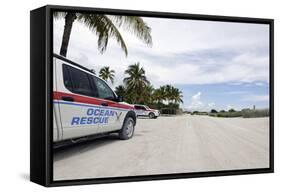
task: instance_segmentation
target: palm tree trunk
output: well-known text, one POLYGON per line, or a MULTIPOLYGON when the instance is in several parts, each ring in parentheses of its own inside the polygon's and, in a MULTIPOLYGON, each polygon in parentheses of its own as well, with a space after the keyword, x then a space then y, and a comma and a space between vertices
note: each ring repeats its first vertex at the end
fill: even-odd
POLYGON ((63 35, 61 47, 60 51, 60 55, 65 56, 66 56, 69 42, 70 34, 71 34, 72 26, 74 21, 77 17, 75 13, 71 12, 70 12, 66 14, 65 19, 65 23, 63 35))

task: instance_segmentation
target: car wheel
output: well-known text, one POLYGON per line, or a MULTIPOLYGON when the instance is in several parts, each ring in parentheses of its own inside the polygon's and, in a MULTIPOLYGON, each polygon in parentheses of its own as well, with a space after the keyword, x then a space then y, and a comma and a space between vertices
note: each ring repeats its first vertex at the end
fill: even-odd
POLYGON ((130 139, 133 135, 134 134, 135 122, 132 117, 127 117, 125 120, 125 121, 122 128, 119 132, 119 138, 123 140, 130 139))
POLYGON ((153 113, 149 113, 149 118, 151 119, 155 118, 155 114, 153 113))

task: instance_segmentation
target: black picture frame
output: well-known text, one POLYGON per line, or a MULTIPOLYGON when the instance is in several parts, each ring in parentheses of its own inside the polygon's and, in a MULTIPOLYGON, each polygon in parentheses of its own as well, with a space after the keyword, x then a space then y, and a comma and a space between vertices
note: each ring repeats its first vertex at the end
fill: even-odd
POLYGON ((30 12, 30 87, 30 169, 30 179, 31 181, 44 186, 57 186, 74 185, 91 184, 106 183, 125 182, 170 179, 189 178, 219 176, 250 174, 265 173, 274 173, 274 19, 236 17, 209 15, 205 15, 159 12, 155 12, 131 10, 104 9, 100 8, 77 7, 67 6, 48 5, 34 10, 30 12), (52 63, 53 45, 52 41, 53 29, 53 18, 52 11, 68 11, 91 12, 120 15, 128 15, 152 17, 186 19, 213 21, 250 23, 269 24, 270 28, 270 83, 269 87, 270 93, 270 145, 269 158, 270 168, 217 171, 171 174, 121 177, 83 179, 75 180, 53 181, 52 175, 53 171, 52 149, 52 134, 53 126, 52 118, 53 114, 52 105, 52 63))

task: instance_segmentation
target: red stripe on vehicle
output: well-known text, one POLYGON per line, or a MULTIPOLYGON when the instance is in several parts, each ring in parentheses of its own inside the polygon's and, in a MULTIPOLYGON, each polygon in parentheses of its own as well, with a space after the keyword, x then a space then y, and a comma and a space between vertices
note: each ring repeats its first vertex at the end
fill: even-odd
POLYGON ((113 107, 125 109, 135 109, 132 107, 124 104, 120 104, 120 103, 108 100, 96 98, 84 96, 74 94, 59 92, 53 92, 53 100, 63 100, 62 97, 71 97, 75 100, 73 101, 76 102, 87 104, 101 105, 101 103, 107 103, 108 105, 108 107, 113 107))

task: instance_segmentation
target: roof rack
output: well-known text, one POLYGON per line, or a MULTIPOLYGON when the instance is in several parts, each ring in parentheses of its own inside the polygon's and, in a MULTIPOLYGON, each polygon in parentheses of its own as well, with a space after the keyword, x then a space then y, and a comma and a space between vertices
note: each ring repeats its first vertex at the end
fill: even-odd
POLYGON ((87 71, 88 72, 89 72, 95 75, 95 73, 91 70, 75 62, 70 60, 63 56, 59 55, 55 53, 53 53, 53 57, 55 57, 59 59, 69 63, 82 69, 87 71))

